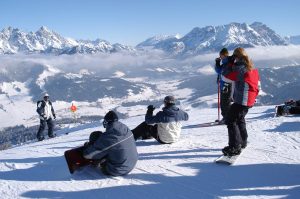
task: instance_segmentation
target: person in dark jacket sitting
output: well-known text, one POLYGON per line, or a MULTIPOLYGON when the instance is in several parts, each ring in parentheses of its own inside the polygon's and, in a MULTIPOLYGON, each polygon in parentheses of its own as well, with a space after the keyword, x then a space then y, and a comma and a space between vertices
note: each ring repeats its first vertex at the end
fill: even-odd
POLYGON ((276 106, 276 117, 288 115, 295 114, 300 114, 300 100, 294 101, 296 100, 291 99, 291 100, 284 102, 284 105, 276 106))
POLYGON ((85 148, 83 150, 83 157, 87 159, 91 159, 95 162, 99 163, 104 174, 108 175, 117 176, 125 175, 132 171, 136 164, 138 159, 138 155, 134 138, 132 133, 130 129, 124 124, 118 121, 118 115, 113 111, 109 111, 104 118, 103 125, 106 130, 103 134, 101 131, 96 131, 91 133, 90 137, 89 142, 85 144, 85 148))
POLYGON ((181 126, 181 121, 187 121, 189 117, 187 113, 179 109, 175 104, 175 98, 172 96, 166 96, 164 99, 164 106, 163 110, 158 112, 154 117, 153 112, 155 108, 153 105, 149 105, 145 118, 145 122, 142 123, 132 130, 135 140, 139 139, 141 137, 145 139, 148 138, 154 138, 159 142, 163 144, 168 144, 176 142, 180 138, 181 130, 182 124, 181 126))

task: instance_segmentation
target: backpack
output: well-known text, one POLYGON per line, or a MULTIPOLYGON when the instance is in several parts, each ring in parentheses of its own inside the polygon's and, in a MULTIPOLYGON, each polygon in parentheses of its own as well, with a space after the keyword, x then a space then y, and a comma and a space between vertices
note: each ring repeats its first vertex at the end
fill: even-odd
POLYGON ((37 109, 45 107, 45 102, 42 100, 37 101, 37 102, 36 106, 37 104, 37 109), (41 103, 42 103, 40 108, 39 106, 40 102, 41 103))
MULTIPOLYGON (((44 108, 46 104, 44 100, 41 100, 37 101, 37 102, 36 106, 37 104, 37 109, 42 108, 44 108), (43 103, 41 105, 41 107, 39 107, 39 103, 43 103)), ((48 102, 50 106, 51 105, 52 107, 52 104, 49 100, 48 102)))
POLYGON ((289 100, 283 103, 287 106, 294 107, 298 106, 297 105, 297 102, 292 99, 290 100, 289 100))

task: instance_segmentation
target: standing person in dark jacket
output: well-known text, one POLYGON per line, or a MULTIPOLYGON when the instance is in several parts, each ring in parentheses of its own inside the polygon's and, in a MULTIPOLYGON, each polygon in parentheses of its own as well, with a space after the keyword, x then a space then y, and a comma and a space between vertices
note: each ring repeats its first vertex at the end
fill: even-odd
POLYGON ((220 98, 221 114, 223 118, 222 118, 221 122, 224 123, 226 119, 227 114, 230 107, 231 102, 232 88, 232 81, 226 81, 226 79, 222 78, 221 74, 227 71, 229 66, 230 67, 231 67, 233 63, 234 60, 231 60, 229 56, 229 52, 228 52, 227 48, 223 48, 219 53, 219 58, 216 58, 215 61, 215 71, 216 71, 218 75, 218 79, 217 80, 220 85, 220 98))
POLYGON ((52 138, 56 136, 53 132, 54 126, 53 119, 56 119, 56 116, 51 102, 49 99, 49 95, 46 93, 45 92, 43 99, 43 100, 37 102, 37 113, 39 114, 40 120, 40 125, 39 129, 37 133, 37 137, 38 141, 41 141, 45 139, 44 136, 43 132, 45 128, 45 127, 47 123, 48 129, 48 134, 49 138, 52 138))
POLYGON ((164 106, 163 110, 158 112, 154 117, 153 112, 155 108, 153 105, 149 105, 145 118, 145 122, 144 122, 139 125, 134 129, 132 131, 136 140, 141 137, 147 138, 148 137, 153 137, 159 142, 163 144, 168 144, 176 142, 180 138, 181 130, 182 124, 181 126, 181 121, 188 121, 188 114, 176 107, 175 102, 175 98, 172 96, 166 96, 164 99, 164 106))
POLYGON ((83 157, 87 159, 91 159, 96 162, 100 163, 103 173, 107 175, 118 176, 125 175, 129 173, 135 166, 138 159, 138 155, 134 138, 132 133, 130 129, 124 124, 118 121, 118 115, 113 111, 109 111, 104 118, 103 125, 106 130, 103 134, 101 131, 94 132, 90 135, 90 139, 88 143, 86 143, 83 152, 83 157))
POLYGON ((233 69, 225 75, 225 79, 231 80, 235 82, 234 87, 233 100, 234 102, 231 106, 229 110, 228 115, 226 122, 228 130, 229 140, 229 146, 225 147, 222 151, 225 155, 236 155, 240 154, 242 148, 245 148, 247 145, 247 140, 248 136, 246 128, 245 116, 248 112, 248 109, 254 105, 256 98, 259 92, 259 75, 258 70, 254 68, 252 61, 251 61, 243 48, 235 48, 233 55, 235 59, 235 62, 231 69, 233 69))

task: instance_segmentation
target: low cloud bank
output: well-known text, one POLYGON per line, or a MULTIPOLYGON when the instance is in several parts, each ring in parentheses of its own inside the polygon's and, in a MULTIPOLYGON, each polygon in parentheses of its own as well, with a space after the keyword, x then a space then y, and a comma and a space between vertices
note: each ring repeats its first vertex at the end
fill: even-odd
MULTIPOLYGON (((77 72, 81 69, 86 69, 97 72, 113 70, 137 70, 144 67, 152 67, 163 66, 172 67, 193 66, 200 67, 214 64, 214 60, 218 55, 218 53, 214 53, 199 55, 183 59, 179 59, 171 58, 159 50, 154 50, 152 51, 133 53, 126 53, 100 54, 86 55, 82 54, 70 55, 63 55, 59 56, 35 54, 27 55, 22 54, 12 55, 0 55, 1 62, 0 64, 0 68, 10 66, 23 65, 26 63, 49 65, 56 67, 67 72, 77 72)), ((267 62, 270 67, 276 66, 276 63, 280 64, 288 64, 292 63, 297 64, 300 62, 300 45, 291 45, 287 46, 281 46, 259 47, 246 49, 251 59, 256 63, 267 62), (285 60, 280 62, 276 60, 285 60)))

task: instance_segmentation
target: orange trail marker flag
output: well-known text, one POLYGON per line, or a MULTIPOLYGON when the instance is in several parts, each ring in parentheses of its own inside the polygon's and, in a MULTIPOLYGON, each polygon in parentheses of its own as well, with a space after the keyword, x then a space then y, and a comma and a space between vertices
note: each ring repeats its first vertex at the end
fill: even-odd
POLYGON ((73 113, 77 111, 77 107, 76 106, 72 104, 72 107, 71 105, 70 109, 73 113))

